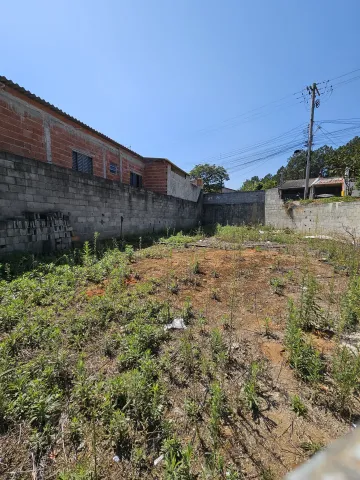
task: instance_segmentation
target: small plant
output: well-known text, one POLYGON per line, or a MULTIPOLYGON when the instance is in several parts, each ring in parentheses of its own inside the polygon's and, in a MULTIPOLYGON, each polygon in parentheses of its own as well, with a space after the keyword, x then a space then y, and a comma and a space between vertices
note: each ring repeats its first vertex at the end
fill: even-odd
POLYGON ((184 406, 186 415, 187 415, 191 423, 195 423, 199 421, 201 418, 201 406, 198 400, 196 399, 186 398, 184 406))
POLYGON ((185 322, 189 322, 194 316, 193 308, 192 305, 190 297, 187 297, 184 304, 182 314, 182 316, 185 322))
POLYGON ((255 361, 251 363, 249 376, 244 386, 244 393, 247 405, 250 410, 255 414, 259 409, 259 392, 260 390, 258 382, 258 378, 260 371, 260 364, 255 361))
POLYGON ((264 329, 265 327, 264 335, 268 338, 274 337, 273 336, 271 325, 271 319, 269 317, 265 317, 264 322, 264 329))
POLYGON ((288 270, 285 276, 286 276, 287 281, 292 282, 294 279, 294 271, 292 270, 288 270))
POLYGON ((224 330, 231 330, 233 328, 231 324, 231 320, 229 315, 223 315, 221 318, 221 320, 222 326, 224 330))
POLYGON ((203 312, 201 312, 199 313, 198 322, 200 327, 200 331, 203 335, 205 332, 205 328, 207 324, 207 320, 203 312))
POLYGON ((182 448, 180 443, 176 438, 173 438, 165 440, 163 448, 164 452, 165 472, 165 480, 192 480, 193 478, 191 471, 191 465, 192 449, 191 445, 188 445, 184 448, 182 448))
POLYGON ((360 277, 356 272, 350 279, 347 291, 343 299, 342 304, 341 315, 342 327, 346 330, 352 331, 356 329, 360 322, 360 277))
POLYGON ((322 376, 324 366, 319 353, 304 336, 304 335, 300 327, 299 315, 298 311, 292 302, 289 302, 289 314, 285 336, 285 345, 289 353, 289 361, 290 365, 302 379, 311 382, 318 382, 322 376))
POLYGON ((214 288, 213 290, 212 288, 211 295, 211 299, 218 301, 220 301, 220 296, 218 290, 214 288))
POLYGON ((93 250, 95 259, 98 258, 99 258, 98 243, 98 239, 100 235, 99 231, 94 233, 93 250))
POLYGON ((312 456, 318 452, 323 448, 323 444, 318 442, 315 442, 309 441, 307 442, 302 442, 300 445, 301 448, 311 456, 312 456))
POLYGON ((109 436, 111 440, 114 450, 120 458, 130 458, 132 440, 131 439, 131 435, 130 424, 129 420, 124 413, 118 410, 115 410, 111 418, 109 426, 109 436))
POLYGON ((219 274, 216 270, 212 270, 211 275, 212 278, 219 278, 219 274))
POLYGON ((219 452, 217 448, 215 448, 212 452, 206 453, 206 457, 207 471, 209 471, 210 476, 205 477, 208 478, 215 478, 213 479, 223 478, 224 474, 224 472, 225 462, 223 457, 219 452))
POLYGON ((349 403, 352 395, 355 390, 359 388, 360 384, 360 356, 345 346, 338 346, 333 356, 332 367, 332 376, 334 380, 338 399, 341 407, 342 408, 349 403))
POLYGON ((266 468, 261 470, 259 478, 261 479, 259 480, 276 480, 276 477, 271 468, 266 468))
POLYGON ((272 277, 270 280, 270 285, 272 288, 275 294, 280 295, 282 295, 285 287, 285 283, 284 282, 281 278, 277 277, 272 277))
POLYGON ((129 262, 133 262, 132 261, 134 257, 134 249, 132 245, 127 244, 126 246, 125 244, 125 254, 129 261, 129 262))
POLYGON ((191 335, 187 333, 182 337, 181 341, 180 352, 180 357, 186 369, 189 374, 193 373, 197 367, 200 354, 199 350, 195 344, 193 343, 191 335))
POLYGON ((89 241, 85 241, 83 247, 83 262, 84 266, 88 267, 93 263, 92 260, 92 252, 91 247, 89 241))
POLYGON ((228 358, 228 350, 221 333, 219 329, 213 329, 211 332, 210 342, 210 346, 213 360, 216 364, 224 366, 227 362, 228 358))
POLYGON ((306 331, 310 331, 315 327, 322 323, 320 320, 322 316, 321 310, 317 303, 317 296, 319 288, 318 284, 316 280, 313 275, 308 273, 304 275, 302 283, 300 306, 299 315, 299 325, 302 330, 306 331))
POLYGON ((197 261, 196 259, 192 265, 191 270, 193 274, 199 274, 200 272, 200 264, 198 260, 197 261))
POLYGON ((238 471, 234 465, 230 465, 226 467, 226 469, 225 476, 226 480, 240 480, 243 478, 241 472, 238 471))
POLYGON ((169 291, 174 294, 177 294, 179 291, 179 286, 176 280, 174 279, 172 279, 169 285, 169 291))
POLYGON ((210 433, 215 446, 217 446, 220 435, 220 425, 223 418, 227 415, 227 411, 226 400, 225 394, 221 387, 219 383, 216 382, 211 385, 210 412, 210 433))
POLYGON ((305 417, 307 413, 307 408, 298 395, 294 395, 291 399, 291 407, 292 409, 298 416, 305 417))
POLYGON ((81 424, 79 418, 75 417, 72 417, 70 421, 70 440, 72 444, 75 448, 76 449, 78 448, 81 442, 82 438, 81 424))

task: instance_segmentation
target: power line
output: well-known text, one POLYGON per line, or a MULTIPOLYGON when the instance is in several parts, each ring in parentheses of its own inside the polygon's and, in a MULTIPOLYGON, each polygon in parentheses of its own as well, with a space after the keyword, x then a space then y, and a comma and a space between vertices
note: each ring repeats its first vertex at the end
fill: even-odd
POLYGON ((320 82, 318 82, 318 85, 328 82, 330 82, 337 79, 342 78, 348 75, 350 75, 356 72, 360 71, 360 68, 358 68, 351 71, 340 75, 324 81, 320 82))
POLYGON ((301 129, 305 126, 305 121, 299 125, 287 131, 280 135, 271 138, 267 140, 255 143, 242 148, 235 149, 215 155, 210 156, 203 158, 203 161, 219 160, 223 160, 229 158, 233 156, 240 155, 270 144, 275 142, 280 139, 283 139, 289 136, 294 134, 295 131, 301 129))
POLYGON ((335 147, 336 147, 340 146, 338 145, 331 139, 330 134, 331 136, 330 132, 329 132, 323 127, 319 125, 319 127, 324 135, 326 136, 335 147))

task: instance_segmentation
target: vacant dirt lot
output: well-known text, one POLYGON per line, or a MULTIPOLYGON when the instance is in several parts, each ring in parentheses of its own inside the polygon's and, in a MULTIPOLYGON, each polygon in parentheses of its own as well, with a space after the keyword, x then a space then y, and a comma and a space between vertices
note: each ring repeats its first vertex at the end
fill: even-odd
POLYGON ((124 253, 114 248, 102 254, 85 248, 79 263, 75 256, 61 259, 62 264, 41 264, 30 272, 1 281, 0 337, 2 386, 0 392, 0 472, 3 478, 78 480, 132 478, 177 479, 228 478, 278 479, 334 439, 349 431, 360 414, 356 394, 359 388, 360 364, 353 340, 357 334, 356 299, 351 292, 357 287, 351 271, 341 263, 341 252, 335 255, 336 247, 304 244, 288 235, 285 242, 257 242, 253 249, 250 243, 231 243, 195 239, 180 237, 182 245, 161 244, 135 252, 129 246, 124 253), (175 318, 181 318, 186 329, 166 329, 175 318))

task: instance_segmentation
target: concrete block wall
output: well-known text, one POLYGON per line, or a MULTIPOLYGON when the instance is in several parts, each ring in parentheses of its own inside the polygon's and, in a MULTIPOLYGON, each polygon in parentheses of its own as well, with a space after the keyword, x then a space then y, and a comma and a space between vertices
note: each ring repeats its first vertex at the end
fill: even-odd
POLYGON ((194 185, 191 181, 189 176, 182 176, 168 167, 167 186, 168 184, 167 191, 168 195, 171 195, 176 197, 185 199, 193 201, 197 201, 201 192, 201 187, 194 185))
POLYGON ((11 154, 0 152, 0 219, 2 226, 0 232, 1 245, 0 253, 7 253, 16 250, 15 242, 11 243, 7 238, 21 235, 22 250, 37 251, 48 248, 48 241, 55 240, 54 232, 47 230, 41 233, 49 238, 38 238, 37 233, 31 239, 23 222, 23 235, 19 232, 13 233, 14 221, 27 222, 32 215, 41 215, 37 220, 45 220, 43 227, 40 222, 39 228, 49 228, 48 219, 55 213, 63 215, 67 233, 71 232, 73 240, 82 241, 93 238, 94 232, 100 232, 100 238, 120 237, 121 232, 126 236, 163 231, 167 228, 186 229, 196 227, 201 219, 202 209, 202 198, 196 203, 136 188, 106 179, 99 178, 53 165, 11 154), (45 242, 40 245, 34 242, 45 242))
POLYGON ((257 191, 255 192, 236 192, 220 194, 205 194, 203 198, 203 220, 205 224, 237 225, 248 224, 265 224, 265 191, 257 191))
POLYGON ((286 204, 280 199, 277 188, 266 191, 265 210, 265 224, 280 228, 287 228, 294 229, 301 232, 311 234, 321 234, 332 233, 346 235, 346 229, 358 235, 360 234, 360 202, 342 202, 320 203, 311 203, 303 205, 298 202, 294 202, 286 204))
POLYGON ((12 251, 26 251, 30 245, 33 253, 42 253, 59 250, 67 249, 71 247, 72 228, 69 222, 69 217, 60 212, 42 213, 25 213, 23 218, 17 218, 10 220, 0 221, 0 254, 12 251))

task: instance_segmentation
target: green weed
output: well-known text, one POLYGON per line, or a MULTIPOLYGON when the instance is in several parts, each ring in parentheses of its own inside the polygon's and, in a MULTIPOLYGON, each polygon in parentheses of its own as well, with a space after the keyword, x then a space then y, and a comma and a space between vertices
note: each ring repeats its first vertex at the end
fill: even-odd
POLYGON ((219 329, 213 329, 211 332, 210 341, 210 345, 212 357, 213 361, 218 365, 223 366, 227 363, 228 359, 228 349, 226 345, 222 335, 219 329))
POLYGON ((215 446, 217 445, 220 437, 220 427, 222 420, 226 417, 228 413, 228 409, 226 403, 226 398, 225 393, 218 382, 214 382, 211 386, 210 391, 210 432, 213 442, 215 446))
POLYGON ((333 355, 332 364, 332 375, 335 385, 337 395, 341 410, 347 405, 349 405, 352 395, 360 386, 360 356, 345 346, 338 346, 333 355))
POLYGON ((285 336, 285 345, 289 353, 289 362, 291 366, 302 379, 311 382, 318 382, 322 376, 324 366, 319 353, 304 336, 304 335, 300 327, 299 315, 298 311, 291 301, 289 304, 289 314, 285 336))
POLYGON ((302 442, 300 445, 301 448, 311 456, 317 453, 318 452, 322 449, 324 445, 322 443, 309 441, 307 442, 302 442))
POLYGON ((259 386, 258 379, 261 369, 259 363, 255 361, 250 364, 250 370, 248 378, 244 385, 244 394, 247 405, 250 410, 255 414, 259 409, 259 396, 260 390, 259 386))
POLYGON ((284 280, 279 277, 272 277, 270 280, 270 285, 275 293, 278 295, 282 295, 285 287, 285 283, 284 280))
POLYGON ((291 399, 291 407, 292 409, 298 416, 305 417, 307 413, 307 409, 305 405, 301 399, 298 395, 294 395, 291 399))

